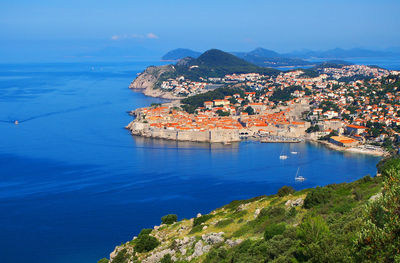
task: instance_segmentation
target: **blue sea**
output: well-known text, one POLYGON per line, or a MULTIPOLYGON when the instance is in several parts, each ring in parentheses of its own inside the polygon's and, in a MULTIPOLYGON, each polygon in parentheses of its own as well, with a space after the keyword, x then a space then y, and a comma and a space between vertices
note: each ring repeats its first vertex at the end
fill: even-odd
POLYGON ((198 213, 206 213, 235 199, 243 199, 266 194, 273 194, 285 184, 300 189, 335 183, 350 182, 369 174, 375 175, 378 158, 365 155, 346 154, 329 150, 321 146, 304 143, 300 144, 265 144, 249 141, 229 145, 176 142, 132 137, 124 127, 132 120, 127 111, 163 100, 147 97, 128 89, 129 83, 147 66, 156 62, 119 63, 98 63, 0 64, 0 261, 4 263, 91 263, 109 255, 115 246, 132 239, 141 229, 160 224, 160 218, 167 213, 177 213, 180 219, 193 217, 198 213), (308 179, 302 183, 295 183, 294 177, 299 167, 299 174, 308 179), (282 151, 290 157, 283 161, 278 158, 282 151), (20 124, 14 125, 14 120, 18 120, 20 124), (290 151, 298 151, 296 156, 290 151))

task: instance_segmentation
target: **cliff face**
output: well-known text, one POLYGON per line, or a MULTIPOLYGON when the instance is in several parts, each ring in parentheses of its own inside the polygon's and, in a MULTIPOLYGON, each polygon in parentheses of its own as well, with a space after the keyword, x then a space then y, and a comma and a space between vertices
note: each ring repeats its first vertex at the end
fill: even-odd
POLYGON ((159 79, 162 74, 168 72, 174 72, 175 70, 174 65, 166 65, 162 66, 150 66, 143 72, 130 84, 129 88, 131 89, 140 91, 147 96, 164 98, 167 99, 182 99, 173 95, 169 92, 163 91, 159 89, 155 89, 155 85, 159 79))

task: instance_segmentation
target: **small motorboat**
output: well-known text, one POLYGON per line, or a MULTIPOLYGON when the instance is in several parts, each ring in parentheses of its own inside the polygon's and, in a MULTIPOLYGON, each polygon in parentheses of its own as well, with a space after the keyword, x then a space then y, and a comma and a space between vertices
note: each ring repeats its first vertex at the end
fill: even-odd
POLYGON ((20 124, 19 123, 18 120, 15 120, 14 123, 16 125, 20 124))
POLYGON ((299 153, 296 151, 292 151, 291 154, 295 154, 294 155, 299 153))

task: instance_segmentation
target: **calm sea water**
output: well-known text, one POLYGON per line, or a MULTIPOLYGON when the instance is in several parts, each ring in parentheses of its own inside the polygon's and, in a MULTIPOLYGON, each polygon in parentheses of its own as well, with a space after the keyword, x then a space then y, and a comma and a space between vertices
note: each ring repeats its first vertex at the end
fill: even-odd
POLYGON ((128 86, 131 80, 151 62, 118 64, 38 64, 0 65, 0 260, 6 263, 83 263, 94 262, 110 253, 116 245, 129 240, 143 228, 160 224, 160 217, 169 213, 176 213, 181 218, 194 217, 198 212, 206 213, 235 199, 243 199, 265 194, 274 194, 282 185, 291 185, 297 189, 355 180, 367 174, 374 174, 378 158, 364 155, 348 154, 331 151, 323 147, 309 144, 262 144, 250 141, 225 146, 204 144, 181 143, 132 137, 123 127, 132 120, 126 111, 160 101, 129 90, 128 86), (301 175, 308 179, 303 183, 295 183, 294 176, 299 166, 301 175), (278 157, 282 151, 289 154, 289 159, 282 161, 278 157), (20 125, 14 125, 13 120, 20 120, 20 125), (298 155, 291 155, 289 151, 297 151, 298 155))

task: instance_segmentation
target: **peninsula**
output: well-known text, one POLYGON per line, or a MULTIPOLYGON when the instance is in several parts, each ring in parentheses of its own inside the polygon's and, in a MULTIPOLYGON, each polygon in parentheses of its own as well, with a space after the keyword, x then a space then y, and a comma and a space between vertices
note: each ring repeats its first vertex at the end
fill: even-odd
POLYGON ((283 72, 273 69, 260 67, 219 50, 210 50, 196 58, 184 58, 176 64, 148 68, 133 81, 129 88, 143 91, 146 95, 171 99, 174 100, 163 105, 156 104, 145 108, 137 109, 131 112, 136 118, 127 127, 133 135, 183 141, 231 143, 245 139, 255 139, 265 142, 285 141, 289 142, 306 140, 321 141, 335 149, 383 155, 389 150, 395 151, 399 147, 400 117, 399 107, 400 97, 400 72, 388 70, 373 66, 353 65, 346 63, 324 63, 309 69, 300 69, 283 72))

